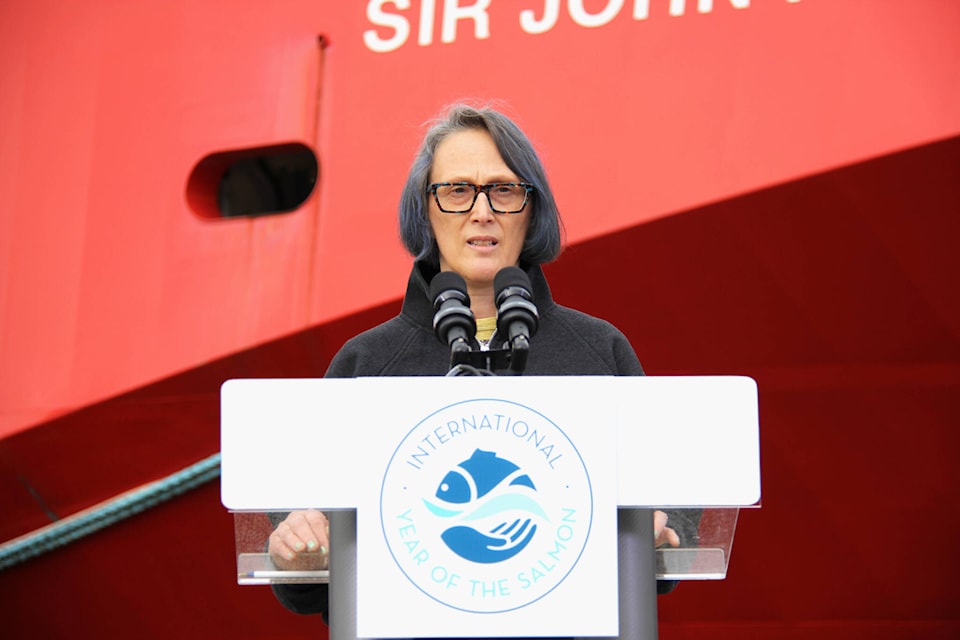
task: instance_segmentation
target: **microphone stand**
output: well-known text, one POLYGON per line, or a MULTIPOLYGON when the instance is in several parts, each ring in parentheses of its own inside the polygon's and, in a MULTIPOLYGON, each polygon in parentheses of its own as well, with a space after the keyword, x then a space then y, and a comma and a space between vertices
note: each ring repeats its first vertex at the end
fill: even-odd
POLYGON ((521 335, 509 349, 490 350, 486 351, 470 349, 466 350, 451 348, 451 366, 446 376, 482 376, 505 375, 523 375, 529 352, 529 342, 521 335))

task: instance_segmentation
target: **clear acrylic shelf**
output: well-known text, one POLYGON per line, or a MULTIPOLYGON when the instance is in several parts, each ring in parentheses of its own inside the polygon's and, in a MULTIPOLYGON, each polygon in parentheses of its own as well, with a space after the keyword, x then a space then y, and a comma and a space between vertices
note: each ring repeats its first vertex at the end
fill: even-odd
MULTIPOLYGON (((689 514, 694 523, 699 513, 699 522, 695 532, 687 533, 681 529, 682 545, 678 548, 665 547, 656 549, 656 578, 662 580, 720 580, 726 577, 739 512, 739 508, 707 508, 703 509, 670 509, 676 522, 678 512, 689 514)), ((282 571, 275 566, 267 552, 268 540, 275 526, 285 514, 277 512, 234 512, 237 562, 237 580, 239 585, 252 585, 298 583, 329 583, 329 571, 282 571)))

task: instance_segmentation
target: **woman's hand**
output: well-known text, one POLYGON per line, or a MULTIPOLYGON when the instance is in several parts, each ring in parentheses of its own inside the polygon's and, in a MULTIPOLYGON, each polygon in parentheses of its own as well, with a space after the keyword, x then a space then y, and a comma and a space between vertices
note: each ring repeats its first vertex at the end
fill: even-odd
POLYGON ((654 514, 655 547, 660 547, 666 545, 673 547, 679 547, 680 541, 678 534, 671 528, 666 526, 668 520, 668 516, 665 512, 657 510, 654 514))
POLYGON ((268 550, 274 565, 281 570, 323 570, 329 567, 329 526, 326 516, 319 510, 292 511, 276 528, 270 535, 268 550))

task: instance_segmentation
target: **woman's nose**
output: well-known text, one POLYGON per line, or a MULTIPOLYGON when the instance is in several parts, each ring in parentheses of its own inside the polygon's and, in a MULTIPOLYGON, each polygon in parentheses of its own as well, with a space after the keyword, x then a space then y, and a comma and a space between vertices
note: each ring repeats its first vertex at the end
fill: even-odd
POLYGON ((493 217, 494 213, 490 207, 489 196, 484 192, 480 192, 471 211, 471 218, 484 221, 493 217))

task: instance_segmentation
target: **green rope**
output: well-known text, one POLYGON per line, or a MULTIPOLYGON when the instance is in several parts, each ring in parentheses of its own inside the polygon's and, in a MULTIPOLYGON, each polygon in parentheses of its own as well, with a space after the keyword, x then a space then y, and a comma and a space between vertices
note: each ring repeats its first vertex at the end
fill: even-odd
POLYGON ((70 543, 162 503, 219 477, 220 473, 220 454, 217 453, 165 478, 116 497, 90 510, 68 517, 0 546, 0 571, 70 543))

